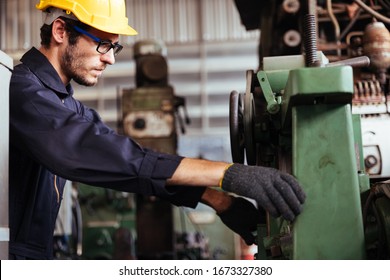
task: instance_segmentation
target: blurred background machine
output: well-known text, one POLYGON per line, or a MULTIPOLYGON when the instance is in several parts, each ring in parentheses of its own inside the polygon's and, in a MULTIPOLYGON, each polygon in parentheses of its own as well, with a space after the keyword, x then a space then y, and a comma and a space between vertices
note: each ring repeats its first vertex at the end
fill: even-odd
POLYGON ((233 161, 256 165, 272 166, 292 174, 298 178, 307 193, 305 210, 294 223, 268 217, 267 223, 258 227, 258 259, 390 259, 390 184, 381 182, 390 176, 388 161, 390 160, 388 138, 390 122, 389 115, 389 82, 390 34, 384 22, 390 22, 386 16, 390 8, 387 1, 369 1, 367 5, 361 1, 267 1, 253 14, 255 1, 236 1, 243 23, 249 28, 260 28, 262 32, 259 48, 260 66, 258 71, 248 70, 246 74, 246 93, 232 92, 230 98, 230 127, 233 161))
POLYGON ((166 58, 166 47, 162 41, 154 40, 146 40, 134 43, 134 57, 136 65, 136 89, 123 89, 122 99, 123 129, 124 134, 128 135, 145 147, 158 151, 172 154, 176 154, 177 146, 177 121, 180 126, 181 132, 185 132, 183 116, 179 113, 180 108, 183 109, 185 121, 188 124, 190 120, 186 112, 185 99, 175 95, 173 87, 168 82, 168 66, 166 58))
MULTIPOLYGON (((179 112, 179 108, 183 108, 185 122, 189 124, 189 119, 185 109, 185 99, 175 95, 173 87, 168 82, 168 66, 166 58, 166 46, 161 40, 146 40, 135 43, 133 48, 136 68, 136 87, 132 89, 124 89, 122 95, 123 133, 138 142, 141 146, 161 152, 173 154, 177 152, 177 120, 183 134, 185 131, 183 118, 179 112)), ((136 195, 136 213, 137 259, 176 259, 174 221, 172 205, 168 202, 154 197, 148 197, 141 195, 136 195)))
POLYGON ((8 174, 9 140, 9 86, 13 64, 11 57, 10 57, 0 50, 0 86, 1 90, 0 101, 0 119, 4 120, 0 124, 0 131, 3 133, 0 141, 0 260, 8 259, 9 224, 8 223, 8 174))

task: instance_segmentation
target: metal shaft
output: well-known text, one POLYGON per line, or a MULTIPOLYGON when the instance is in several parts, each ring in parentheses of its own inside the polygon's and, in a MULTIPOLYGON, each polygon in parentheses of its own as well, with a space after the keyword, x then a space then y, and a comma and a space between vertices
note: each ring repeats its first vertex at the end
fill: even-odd
POLYGON ((311 14, 307 14, 304 19, 304 36, 305 58, 305 62, 307 67, 315 66, 318 60, 317 55, 317 42, 316 29, 315 16, 311 14))

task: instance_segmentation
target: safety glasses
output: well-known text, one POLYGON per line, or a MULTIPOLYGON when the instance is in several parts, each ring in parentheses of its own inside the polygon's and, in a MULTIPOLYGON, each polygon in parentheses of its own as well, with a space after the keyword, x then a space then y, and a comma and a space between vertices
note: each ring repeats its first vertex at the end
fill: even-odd
POLYGON ((107 40, 103 40, 93 35, 77 26, 73 26, 74 30, 81 34, 85 35, 89 37, 99 44, 98 45, 96 49, 97 52, 101 54, 105 54, 111 50, 112 48, 115 56, 120 53, 120 52, 123 48, 123 46, 118 43, 111 43, 113 42, 107 40))

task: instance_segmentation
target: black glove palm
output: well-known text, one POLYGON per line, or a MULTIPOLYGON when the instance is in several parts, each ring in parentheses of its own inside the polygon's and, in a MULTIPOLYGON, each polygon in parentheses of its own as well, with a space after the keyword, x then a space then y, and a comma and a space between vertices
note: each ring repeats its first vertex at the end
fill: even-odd
POLYGON ((226 210, 218 215, 223 223, 232 230, 241 236, 248 246, 255 243, 255 236, 251 233, 256 231, 258 223, 265 223, 265 212, 260 212, 252 203, 245 199, 241 198, 232 198, 234 199, 231 206, 226 210))
POLYGON ((221 187, 225 190, 246 197, 256 200, 259 206, 263 207, 267 211, 273 216, 277 217, 281 215, 286 219, 290 221, 294 220, 296 216, 302 211, 302 205, 305 199, 305 194, 294 177, 286 173, 281 172, 276 169, 272 168, 256 166, 248 166, 241 164, 234 164, 227 169, 223 178, 221 187))

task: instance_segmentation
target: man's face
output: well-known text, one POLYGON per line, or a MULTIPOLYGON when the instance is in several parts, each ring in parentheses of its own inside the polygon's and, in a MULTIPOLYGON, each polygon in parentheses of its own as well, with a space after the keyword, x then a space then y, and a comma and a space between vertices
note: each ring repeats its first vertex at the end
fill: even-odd
MULTIPOLYGON (((104 69, 106 68, 107 64, 113 64, 115 61, 114 55, 112 49, 105 54, 101 54, 96 50, 98 43, 87 36, 81 34, 77 40, 76 44, 72 45, 68 44, 65 49, 61 59, 61 67, 64 74, 70 79, 72 79, 80 85, 88 86, 92 86, 96 84, 104 69)), ((119 36, 94 29, 87 31, 102 40, 108 40, 114 43, 118 42, 119 36)))

